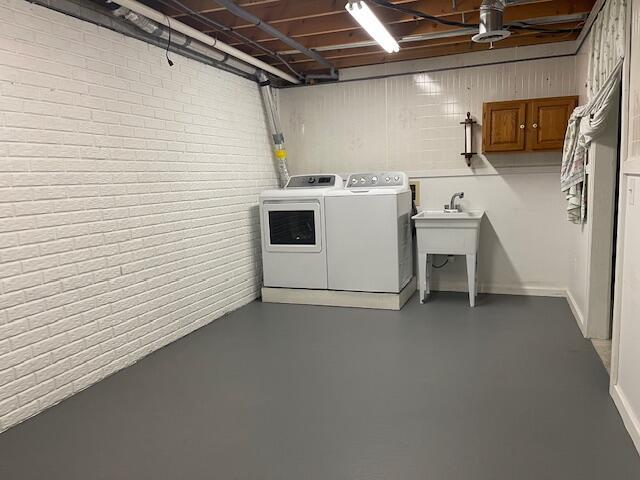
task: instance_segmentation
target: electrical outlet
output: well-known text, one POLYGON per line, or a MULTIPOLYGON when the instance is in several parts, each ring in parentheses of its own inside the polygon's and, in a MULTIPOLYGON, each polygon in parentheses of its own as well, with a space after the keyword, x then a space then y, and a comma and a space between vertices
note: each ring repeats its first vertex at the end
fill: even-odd
POLYGON ((414 202, 416 206, 420 206, 421 205, 420 198, 420 181, 418 180, 410 180, 409 183, 410 188, 412 193, 412 197, 414 202))

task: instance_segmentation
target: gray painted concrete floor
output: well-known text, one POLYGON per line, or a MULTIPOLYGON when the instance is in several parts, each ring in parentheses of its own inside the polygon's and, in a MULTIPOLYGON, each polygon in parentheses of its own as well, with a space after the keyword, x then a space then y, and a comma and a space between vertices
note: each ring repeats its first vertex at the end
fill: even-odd
POLYGON ((612 346, 612 339, 601 340, 603 339, 591 339, 592 344, 603 364, 606 370, 610 373, 611 364, 612 346))
POLYGON ((415 296, 401 312, 251 303, 32 419, 0 435, 0 479, 92 479, 381 480, 541 480, 640 479, 640 460, 609 396, 607 373, 590 343, 581 337, 565 299, 483 295, 477 308, 469 309, 466 294, 437 294, 431 303, 420 306, 415 296))

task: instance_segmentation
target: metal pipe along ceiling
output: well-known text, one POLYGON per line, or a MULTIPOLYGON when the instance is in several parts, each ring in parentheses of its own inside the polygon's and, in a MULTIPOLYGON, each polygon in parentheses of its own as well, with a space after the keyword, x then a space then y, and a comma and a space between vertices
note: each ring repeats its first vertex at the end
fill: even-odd
POLYGON ((230 27, 219 23, 191 8, 183 3, 179 0, 157 0, 162 4, 171 8, 176 8, 192 17, 197 21, 205 26, 212 27, 217 30, 234 36, 238 38, 243 42, 265 53, 273 58, 283 65, 295 76, 300 79, 303 78, 287 61, 275 52, 252 40, 248 37, 230 27))
POLYGON ((134 0, 111 0, 115 3, 165 26, 227 54, 294 84, 299 84, 300 80, 286 73, 279 69, 225 43, 215 39, 175 19, 169 20, 167 16, 134 0))
POLYGON ((141 16, 125 7, 120 6, 112 13, 117 17, 124 19, 150 35, 167 42, 171 41, 170 48, 177 50, 181 54, 189 56, 190 53, 195 53, 199 56, 209 59, 218 67, 249 78, 255 78, 257 69, 254 67, 199 42, 183 34, 175 32, 170 36, 169 29, 146 17, 141 16))
POLYGON ((235 15, 249 22, 253 23, 256 27, 273 36, 287 45, 314 60, 331 71, 328 78, 337 78, 334 67, 331 63, 315 51, 309 49, 295 40, 287 36, 269 24, 263 21, 258 17, 240 7, 231 0, 214 0, 220 5, 224 7, 235 15))

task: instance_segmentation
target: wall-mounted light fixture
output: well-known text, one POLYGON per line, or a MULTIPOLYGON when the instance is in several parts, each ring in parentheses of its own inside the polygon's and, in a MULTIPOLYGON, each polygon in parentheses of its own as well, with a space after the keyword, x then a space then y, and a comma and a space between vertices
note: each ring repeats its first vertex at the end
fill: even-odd
POLYGON ((467 112, 466 119, 462 122, 460 124, 464 125, 464 134, 465 138, 464 143, 465 150, 462 154, 465 158, 467 166, 471 166, 471 158, 477 153, 473 151, 473 125, 477 123, 476 121, 471 118, 470 112, 467 112))

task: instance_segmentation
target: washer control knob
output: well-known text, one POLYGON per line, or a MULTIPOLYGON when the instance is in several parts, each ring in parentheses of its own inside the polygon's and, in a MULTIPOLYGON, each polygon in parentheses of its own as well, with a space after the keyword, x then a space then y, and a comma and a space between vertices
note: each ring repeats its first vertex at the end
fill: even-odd
POLYGON ((400 179, 400 177, 398 176, 394 176, 394 181, 398 182, 400 179))
POLYGON ((391 178, 387 176, 385 179, 385 182, 389 183, 391 180, 391 178))
POLYGON ((360 178, 360 183, 363 184, 367 183, 366 182, 366 179, 363 177, 360 178))
POLYGON ((378 182, 378 178, 377 176, 373 176, 371 179, 371 182, 374 184, 378 182))
POLYGON ((307 181, 310 185, 311 184, 315 183, 315 177, 308 177, 307 181))
POLYGON ((352 178, 351 182, 352 184, 356 184, 358 181, 358 179, 356 178, 352 178))

